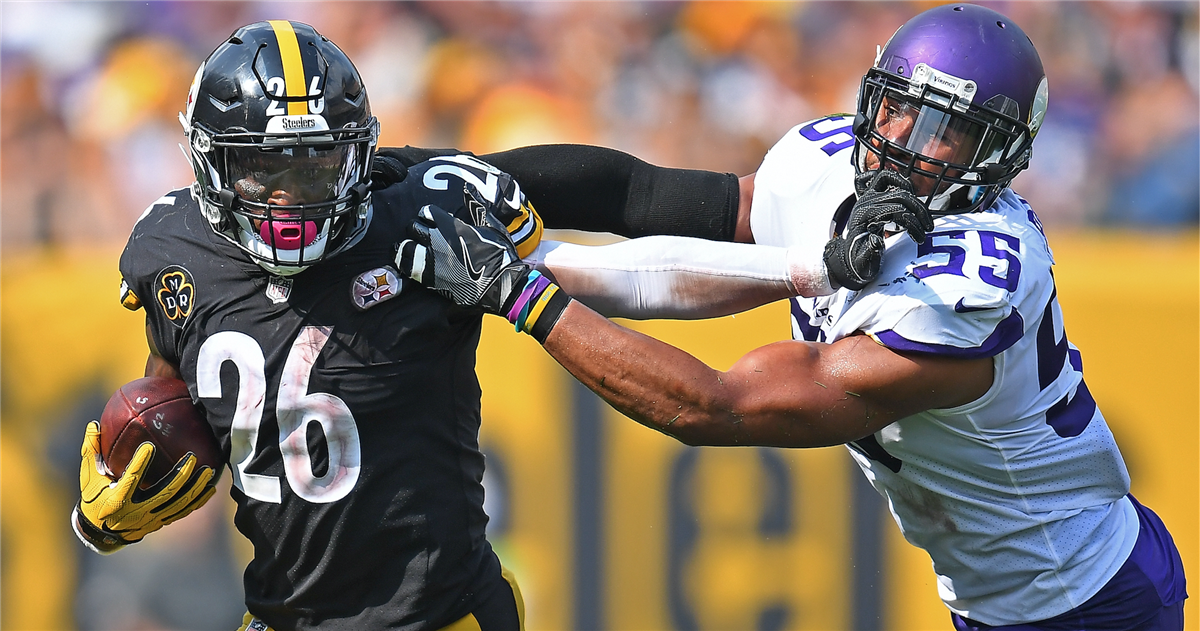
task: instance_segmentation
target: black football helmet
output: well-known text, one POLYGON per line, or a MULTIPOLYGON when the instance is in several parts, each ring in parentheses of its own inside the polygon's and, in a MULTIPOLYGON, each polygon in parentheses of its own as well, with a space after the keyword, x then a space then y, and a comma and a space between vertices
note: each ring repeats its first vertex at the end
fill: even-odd
POLYGON ((212 52, 197 71, 190 90, 185 113, 179 115, 189 141, 186 150, 196 176, 193 191, 213 229, 248 253, 253 260, 272 273, 289 276, 347 249, 360 239, 370 219, 370 167, 378 134, 378 121, 372 116, 362 78, 348 57, 335 44, 304 23, 273 19, 244 26, 212 52))
POLYGON ((989 206, 1018 173, 1028 167, 1033 142, 1047 110, 1048 87, 1041 60, 1029 37, 1012 21, 993 10, 969 4, 948 4, 929 9, 904 24, 878 53, 875 63, 862 80, 854 129, 856 139, 854 161, 858 174, 882 167, 895 169, 911 180, 917 193, 934 215, 966 213, 989 206))

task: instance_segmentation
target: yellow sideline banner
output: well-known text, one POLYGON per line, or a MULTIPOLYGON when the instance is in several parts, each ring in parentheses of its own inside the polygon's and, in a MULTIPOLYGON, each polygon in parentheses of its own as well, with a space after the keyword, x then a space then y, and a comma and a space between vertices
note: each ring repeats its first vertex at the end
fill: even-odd
MULTIPOLYGON (((581 389, 537 344, 498 318, 486 318, 477 366, 483 390, 481 446, 488 456, 489 537, 524 592, 530 631, 578 628, 594 623, 612 631, 672 629, 848 629, 862 603, 852 587, 855 524, 849 498, 857 474, 842 448, 807 450, 689 448, 624 418, 581 389)), ((142 316, 119 307, 116 250, 19 253, 9 249, 0 262, 0 367, 3 371, 3 415, 0 419, 0 539, 4 561, 0 587, 0 629, 71 629, 81 547, 70 532, 65 512, 75 494, 75 471, 49 471, 45 454, 52 435, 82 392, 99 387, 109 391, 142 374, 146 354, 142 316)), ((1200 556, 1200 265, 1197 232, 1179 235, 1071 234, 1051 237, 1057 261, 1056 277, 1069 338, 1081 350, 1088 384, 1123 448, 1137 498, 1157 512, 1171 530, 1194 585, 1200 556)), ((904 542, 887 516, 876 560, 886 573, 879 588, 884 628, 896 631, 950 628, 926 555, 904 542)), ((621 322, 686 349, 716 368, 727 369, 744 351, 788 337, 787 307, 781 302, 739 316, 695 322, 621 322)), ((1185 607, 1190 627, 1199 618, 1195 597, 1185 607)))

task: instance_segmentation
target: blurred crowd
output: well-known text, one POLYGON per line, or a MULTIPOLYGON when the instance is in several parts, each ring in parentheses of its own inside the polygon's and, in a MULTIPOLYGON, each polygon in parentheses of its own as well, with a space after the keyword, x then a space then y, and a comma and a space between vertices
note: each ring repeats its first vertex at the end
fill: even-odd
MULTIPOLYGON (((190 2, 4 2, 0 2, 0 247, 13 250, 98 244, 119 249, 141 211, 165 192, 191 183, 192 173, 177 145, 184 140, 178 118, 199 61, 241 24, 285 17, 309 23, 344 48, 362 72, 385 145, 451 146, 480 153, 540 142, 583 142, 619 148, 657 164, 746 174, 755 171, 764 152, 791 126, 827 114, 853 111, 861 76, 894 29, 930 2, 190 2)), ((1190 2, 986 2, 1024 27, 1042 55, 1050 86, 1049 111, 1029 170, 1015 184, 1048 227, 1195 228, 1200 212, 1200 3, 1190 2)), ((76 601, 82 629, 228 628, 241 617, 239 570, 218 527, 227 522, 214 502, 212 511, 166 530, 159 541, 107 559, 81 553, 76 601)), ((63 431, 63 472, 74 467, 82 419, 63 431)))
MULTIPOLYGON (((119 244, 140 212, 165 191, 190 183, 191 174, 177 146, 183 136, 177 117, 196 66, 225 37, 244 22, 283 17, 310 23, 345 49, 364 76, 385 144, 449 146, 480 152, 542 142, 586 142, 623 149, 656 164, 749 174, 765 151, 792 125, 826 114, 853 110, 860 76, 897 26, 932 2, 158 2, 4 3, 2 10, 2 200, 4 246, 67 244, 99 238, 119 244)), ((1041 52, 1050 83, 1050 109, 1029 170, 1015 184, 1048 225, 1176 226, 1197 223, 1200 194, 1200 136, 1197 2, 1001 2, 988 4, 1022 24, 1041 52)))

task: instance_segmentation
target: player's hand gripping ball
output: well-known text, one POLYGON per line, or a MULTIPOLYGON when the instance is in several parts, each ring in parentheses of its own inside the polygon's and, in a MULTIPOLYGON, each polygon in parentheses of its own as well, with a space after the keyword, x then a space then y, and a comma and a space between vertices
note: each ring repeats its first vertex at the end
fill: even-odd
POLYGON ((109 400, 100 419, 100 455, 115 480, 123 474, 140 446, 147 441, 154 446, 154 452, 139 484, 142 490, 149 489, 168 475, 179 461, 190 452, 196 456, 196 468, 207 466, 216 471, 220 470, 223 460, 221 449, 207 422, 193 403, 186 385, 182 380, 163 377, 144 377, 125 384, 109 400))
POLYGON ((222 466, 223 454, 206 421, 192 403, 185 384, 180 380, 157 377, 148 377, 130 382, 112 396, 100 420, 88 424, 81 450, 80 484, 81 496, 73 517, 73 526, 81 539, 98 551, 107 553, 134 542, 199 508, 213 495, 215 483, 222 466))

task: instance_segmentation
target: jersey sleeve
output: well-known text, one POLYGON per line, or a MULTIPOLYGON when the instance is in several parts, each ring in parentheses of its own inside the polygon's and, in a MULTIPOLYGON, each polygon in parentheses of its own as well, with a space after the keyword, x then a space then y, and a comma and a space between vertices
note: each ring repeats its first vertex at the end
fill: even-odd
MULTIPOLYGON (((454 212, 459 208, 470 211, 472 203, 480 205, 504 224, 520 256, 525 257, 532 253, 542 238, 544 226, 541 218, 517 181, 509 174, 470 154, 435 156, 411 169, 409 177, 417 178, 425 189, 432 191, 443 191, 456 197, 444 210, 454 212), (460 200, 454 191, 462 191, 463 196, 460 200)), ((478 223, 481 218, 458 215, 462 221, 478 223)))
POLYGON ((854 169, 850 158, 854 138, 851 132, 853 117, 838 115, 815 120, 792 128, 769 150, 755 174, 750 220, 755 242, 759 244, 802 248, 807 251, 821 250, 832 235, 834 216, 839 206, 854 193, 853 182, 854 169))
POLYGON ((966 359, 994 356, 1008 349, 1022 337, 1024 325, 1021 316, 1002 300, 996 300, 986 292, 977 292, 970 288, 962 288, 957 292, 946 290, 938 292, 930 292, 923 296, 906 296, 907 300, 890 305, 888 310, 879 312, 862 329, 881 344, 894 350, 921 352, 966 359), (952 304, 943 300, 949 294, 959 296, 952 304))
POLYGON ((163 239, 171 223, 167 218, 178 204, 182 205, 190 200, 188 190, 180 189, 158 199, 145 211, 135 224, 119 261, 121 280, 119 300, 122 306, 131 311, 144 310, 156 348, 163 357, 174 364, 178 364, 180 359, 176 353, 177 329, 164 320, 163 310, 152 308, 159 303, 155 285, 158 278, 164 275, 169 265, 161 256, 170 249, 163 239))
POLYGON ((1020 240, 1004 233, 985 229, 974 230, 940 229, 930 234, 926 246, 920 248, 904 234, 890 236, 880 281, 849 301, 839 324, 839 333, 843 336, 858 331, 868 334, 881 344, 894 350, 921 352, 966 359, 994 356, 1010 348, 1024 335, 1025 321, 1018 308, 1023 291, 1019 284, 1023 253, 1020 240))

